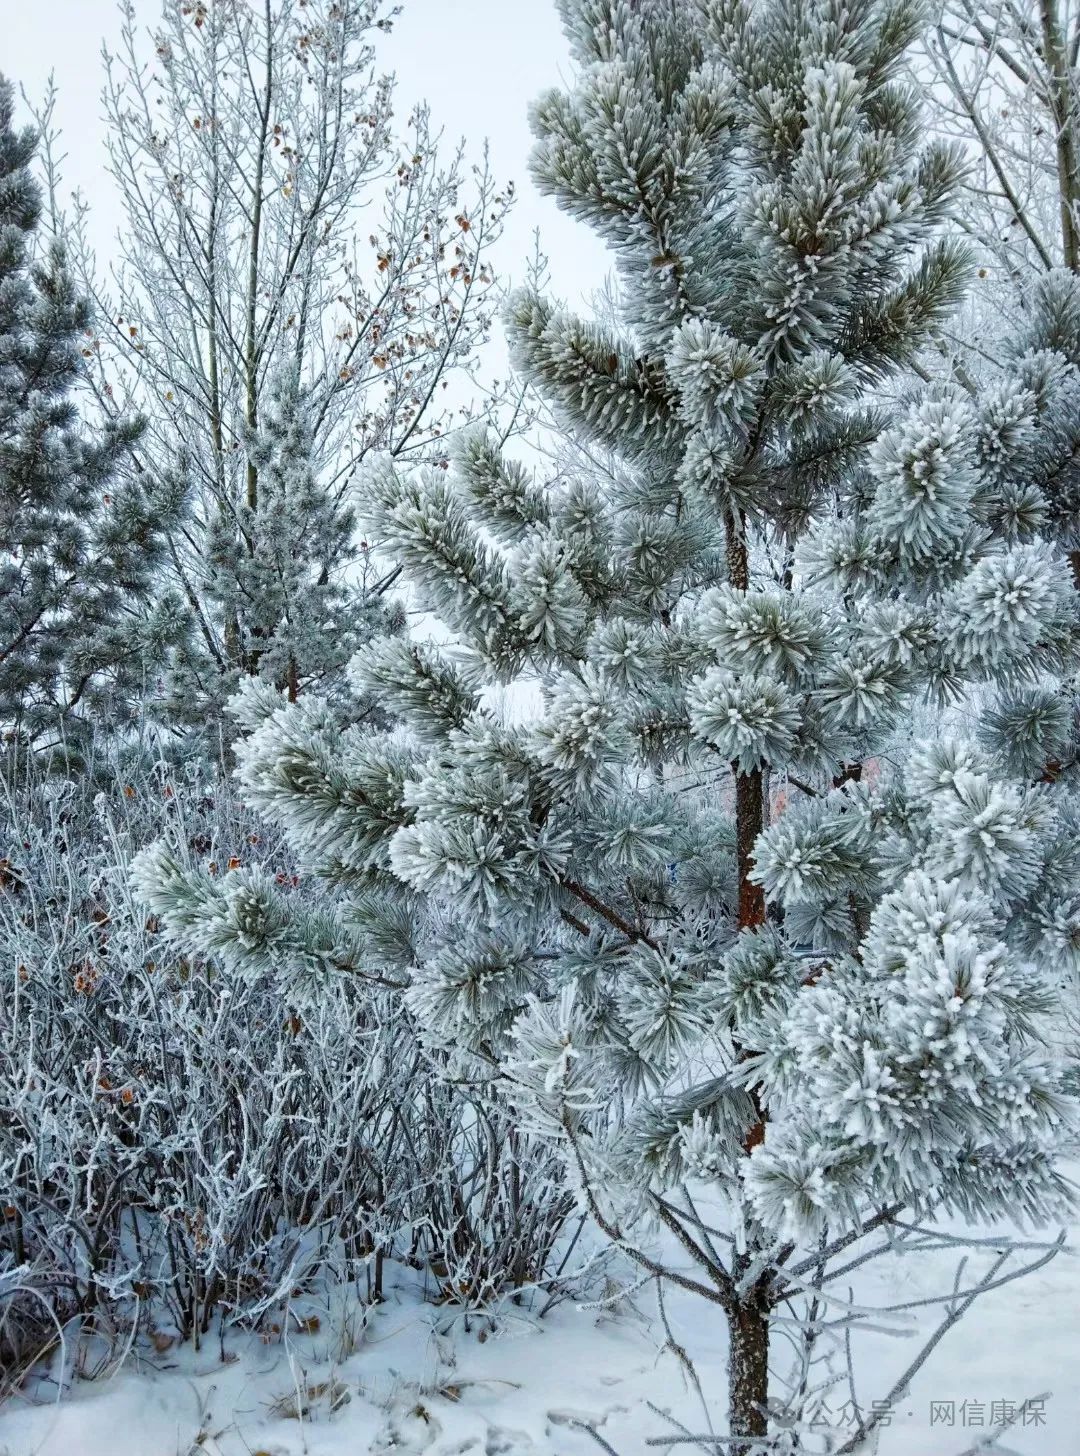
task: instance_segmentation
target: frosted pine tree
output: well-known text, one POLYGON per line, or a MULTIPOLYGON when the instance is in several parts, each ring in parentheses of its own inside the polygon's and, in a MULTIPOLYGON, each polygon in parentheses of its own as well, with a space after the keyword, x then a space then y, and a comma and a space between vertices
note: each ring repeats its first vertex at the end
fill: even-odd
MULTIPOLYGON (((359 645, 389 625, 366 553, 355 544, 355 511, 320 480, 318 451, 310 418, 313 408, 294 368, 287 368, 267 388, 262 418, 250 439, 247 452, 258 470, 262 486, 253 504, 241 502, 233 516, 222 515, 208 531, 206 594, 220 618, 235 623, 234 659, 252 673, 286 690, 290 698, 336 678, 359 645)), ((233 692, 238 687, 242 670, 234 665, 230 677, 233 692)), ((201 692, 210 693, 209 682, 201 683, 201 692)))
MULTIPOLYGON (((997 532, 1015 536, 1037 531, 1061 548, 1061 570, 1080 585, 1080 281, 1074 273, 1057 269, 1029 282, 1020 327, 1003 343, 1001 364, 994 367, 970 355, 965 361, 971 393, 978 398, 983 424, 979 455, 988 488, 987 504, 997 532)), ((1060 784, 1063 795, 1073 795, 1076 764, 1080 762, 1075 677, 1061 683, 1051 679, 1010 686, 991 700, 981 728, 984 741, 1002 755, 1015 773, 1060 784)), ((1080 936, 1080 918, 1070 919, 1069 934, 1080 936)))
MULTIPOLYGON (((809 1283, 870 1254, 905 1215, 1049 1219, 1065 1199, 1054 1159, 1069 1105, 1046 1040, 1053 981, 1076 957, 1068 922, 1080 849, 1074 817, 962 730, 978 694, 1054 681, 1073 663, 1077 603, 1062 554, 1021 511, 1008 512, 991 457, 993 405, 941 390, 894 405, 887 390, 962 291, 964 251, 936 236, 957 180, 958 158, 940 147, 921 149, 917 100, 897 78, 921 12, 904 0, 736 4, 561 0, 578 80, 533 107, 538 183, 610 240, 619 268, 620 327, 580 319, 535 293, 515 298, 509 324, 520 367, 580 445, 577 467, 541 482, 478 431, 460 438, 451 470, 408 473, 386 460, 364 480, 371 536, 453 637, 446 647, 401 637, 364 648, 351 667, 356 688, 399 718, 387 731, 341 726, 314 698, 289 707, 256 687, 243 695, 239 776, 249 801, 277 821, 329 883, 325 906, 300 913, 270 884, 243 872, 214 883, 164 846, 141 862, 142 889, 175 935, 208 953, 324 974, 350 967, 400 984, 424 1034, 465 1076, 490 1079, 554 1145, 600 1228, 649 1273, 695 1291, 719 1309, 730 1331, 730 1432, 745 1443, 768 1437, 771 1328, 809 1283), (541 697, 534 717, 498 710, 499 686, 529 681, 541 697), (650 1251, 656 1227, 676 1241, 677 1265, 650 1251)), ((861 1417, 850 1451, 880 1416, 861 1417)))
POLYGON ((76 400, 89 307, 74 287, 61 249, 45 244, 41 192, 31 172, 37 142, 33 131, 14 128, 14 87, 0 77, 0 546, 0 730, 8 740, 75 753, 91 722, 122 721, 133 713, 151 663, 158 663, 177 628, 177 604, 165 596, 151 608, 154 568, 164 547, 162 534, 181 502, 158 482, 145 486, 134 477, 128 451, 140 431, 132 419, 101 427, 79 418, 76 400))

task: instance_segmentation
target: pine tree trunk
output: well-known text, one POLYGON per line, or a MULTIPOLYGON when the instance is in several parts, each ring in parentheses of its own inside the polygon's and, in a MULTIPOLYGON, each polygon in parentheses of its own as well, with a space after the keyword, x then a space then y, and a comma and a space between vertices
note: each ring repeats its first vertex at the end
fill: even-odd
MULTIPOLYGON (((768 1367, 770 1325, 766 1286, 759 1280, 750 1286, 729 1318, 729 1426, 732 1436, 756 1438, 768 1435, 768 1367)), ((766 903, 763 889, 751 880, 754 844, 765 826, 765 781, 761 769, 742 774, 733 763, 736 806, 736 849, 738 888, 738 925, 740 930, 762 925, 766 922, 766 903)), ((744 531, 732 513, 725 519, 729 580, 739 591, 749 590, 749 562, 744 531)), ((747 1155, 765 1138, 765 1114, 755 1093, 751 1095, 758 1116, 742 1143, 747 1155)), ((742 1254, 736 1259, 732 1274, 737 1286, 748 1266, 750 1257, 742 1254)))
MULTIPOLYGON (((757 1283, 749 1289, 733 1315, 729 1315, 729 1427, 731 1435, 742 1437, 765 1437, 768 1432, 768 1411, 769 1313, 762 1284, 757 1283)), ((736 1267, 735 1278, 740 1277, 736 1267)))
POLYGON ((739 888, 738 923, 740 930, 765 923, 766 913, 764 890, 749 878, 754 863, 752 852, 756 840, 764 828, 764 788, 762 771, 756 770, 748 774, 736 773, 736 838, 738 881, 739 888))
MULTIPOLYGON (((742 929, 763 924, 766 918, 764 891, 749 879, 753 866, 752 849, 757 838, 764 828, 764 785, 762 771, 756 770, 744 775, 733 763, 736 791, 736 820, 738 891, 738 925, 742 929)), ((726 551, 729 579, 735 589, 746 592, 749 588, 749 561, 744 528, 733 512, 728 512, 725 518, 726 551)))

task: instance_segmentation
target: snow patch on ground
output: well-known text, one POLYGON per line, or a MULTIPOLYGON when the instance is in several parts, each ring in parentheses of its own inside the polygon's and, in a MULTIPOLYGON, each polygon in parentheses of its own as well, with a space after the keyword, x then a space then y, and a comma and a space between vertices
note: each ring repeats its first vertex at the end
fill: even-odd
MULTIPOLYGON (((647 1456, 661 1448, 647 1443, 673 1431, 651 1404, 700 1433, 707 1419, 666 1339, 648 1286, 608 1306, 585 1308, 563 1303, 541 1320, 510 1305, 495 1327, 423 1304, 414 1276, 399 1271, 384 1304, 362 1311, 351 1293, 298 1309, 296 1317, 319 1328, 270 1337, 230 1333, 202 1348, 141 1352, 112 1378, 75 1382, 58 1403, 18 1398, 0 1412, 0 1452, 5 1456, 375 1456, 579 1456, 602 1449, 585 1427, 591 1426, 619 1456, 647 1456)), ((1080 1323, 1080 1261, 1067 1250, 1036 1274, 986 1295, 943 1340, 881 1432, 875 1456, 962 1456, 1024 1400, 1047 1393, 1043 1419, 1013 1426, 999 1447, 1027 1456, 1067 1456, 1080 1451, 1080 1393, 1075 1356, 1080 1323)), ((719 1311, 673 1291, 666 1302, 673 1335, 693 1359, 718 1429, 723 1430, 725 1340, 719 1311)), ((939 1253, 930 1258, 881 1260, 852 1292, 861 1306, 939 1295, 950 1280, 956 1259, 939 1253)), ((867 1408, 884 1394, 914 1353, 918 1339, 863 1331, 855 1338, 860 1400, 867 1408)), ((847 1390, 842 1384, 828 1402, 842 1427, 847 1390)), ((927 1333, 940 1313, 931 1308, 910 1327, 927 1333)), ((701 1447, 670 1447, 677 1455, 701 1447)))

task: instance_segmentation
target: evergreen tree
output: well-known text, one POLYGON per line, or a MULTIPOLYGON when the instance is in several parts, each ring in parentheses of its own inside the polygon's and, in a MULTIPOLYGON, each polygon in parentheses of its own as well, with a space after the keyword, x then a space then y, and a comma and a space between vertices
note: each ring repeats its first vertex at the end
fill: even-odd
MULTIPOLYGON (((977 388, 986 402, 985 471, 992 481, 993 513, 998 529, 1014 533, 1036 530, 1056 544, 1061 554, 1060 571, 1080 587, 1080 276, 1059 268, 1034 281, 1025 293, 1021 327, 1007 341, 1000 366, 979 369, 977 388)), ((1018 778, 1048 787, 1059 814, 1075 816, 1077 770, 1080 765, 1080 717, 1076 671, 1064 677, 1033 675, 1032 680, 1007 684, 987 698, 980 722, 980 741, 1018 778)), ((1060 948, 1080 946, 1080 899, 1062 879, 1043 905, 1043 923, 1060 948)), ((1069 986, 1064 1004, 1075 998, 1075 986, 1069 986)))
MULTIPOLYGON (((240 502, 234 515, 220 515, 216 525, 208 528, 206 597, 218 619, 235 623, 236 640, 229 667, 214 689, 206 679, 199 690, 209 696, 227 686, 236 691, 242 675, 240 666, 288 691, 290 699, 313 686, 339 687, 343 668, 361 643, 390 626, 378 590, 370 590, 368 553, 355 545, 355 513, 322 486, 315 469, 316 448, 306 400, 296 367, 288 367, 267 388, 262 417, 248 444, 248 454, 259 472, 260 489, 254 503, 240 502)), ((176 716, 186 716, 178 703, 176 716)), ((172 690, 184 685, 185 674, 172 690)))
POLYGON ((168 596, 151 607, 154 570, 162 552, 162 532, 181 504, 174 494, 133 479, 128 452, 140 429, 132 419, 100 427, 81 419, 75 401, 90 310, 74 287, 61 248, 41 242, 41 195, 31 171, 37 141, 32 131, 14 129, 14 87, 0 77, 0 544, 0 727, 10 740, 75 751, 92 721, 101 726, 133 715, 149 663, 158 662, 176 630, 177 606, 168 596))
POLYGON ((453 631, 450 648, 398 637, 364 649, 353 664, 354 683, 400 719, 390 730, 340 729, 325 706, 245 694, 239 775, 249 801, 280 823, 331 884, 325 912, 299 915, 271 885, 246 875, 212 885, 163 846, 141 861, 140 885, 177 937, 240 962, 276 958, 306 971, 349 962, 403 983, 418 1021, 464 1076, 492 1076, 557 1146, 598 1225, 647 1271, 695 1290, 722 1310, 730 1333, 730 1432, 746 1442, 767 1435, 771 1322, 837 1259, 861 1258, 902 1211, 1046 1220, 1065 1200, 1054 1159, 1069 1106, 1047 1039, 1054 979, 1076 962, 1072 891, 1080 853, 1075 815, 994 751, 964 738, 965 709, 990 692, 1053 684, 1075 661, 1076 602, 1066 562, 995 463, 1000 401, 939 387, 907 400, 886 393, 962 292, 964 250, 935 236, 959 179, 955 153, 921 143, 918 105, 899 72, 923 17, 909 1, 560 0, 578 71, 574 88, 535 105, 537 181, 611 242, 619 268, 621 327, 580 319, 532 292, 514 299, 509 324, 520 367, 583 445, 580 469, 541 483, 478 431, 460 439, 451 470, 407 474, 386 458, 365 479, 372 540, 399 562, 418 599, 453 631), (526 679, 541 687, 541 709, 529 722, 496 710, 490 688, 526 679), (668 1266, 643 1243, 650 1220, 667 1228, 694 1271, 668 1266), (696 1210, 701 1193, 730 1209, 720 1235, 696 1210))

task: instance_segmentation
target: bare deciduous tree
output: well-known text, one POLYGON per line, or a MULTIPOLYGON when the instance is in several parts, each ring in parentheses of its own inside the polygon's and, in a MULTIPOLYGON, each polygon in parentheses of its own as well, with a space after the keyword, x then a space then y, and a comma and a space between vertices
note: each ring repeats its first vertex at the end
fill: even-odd
POLYGON ((1080 95, 1077 66, 1080 49, 1080 9, 1075 0, 942 0, 925 48, 937 78, 938 125, 966 143, 974 164, 967 183, 967 227, 1015 285, 1033 273, 1063 267, 1080 272, 1080 95))
MULTIPOLYGON (((104 402, 113 409, 134 403, 148 418, 141 463, 153 475, 185 472, 193 506, 186 529, 171 542, 171 564, 191 615, 190 646, 172 684, 169 708, 202 716, 232 690, 238 677, 282 662, 279 637, 288 634, 288 592, 270 623, 251 586, 268 575, 245 568, 285 511, 280 530, 292 543, 286 576, 325 589, 331 572, 343 579, 339 616, 320 625, 351 651, 351 632, 380 590, 357 569, 367 559, 341 507, 359 460, 372 448, 417 457, 436 451, 450 420, 450 376, 473 368, 475 345, 487 335, 496 295, 487 257, 513 192, 498 190, 485 166, 468 169, 460 146, 442 161, 426 108, 411 112, 402 142, 394 127, 392 80, 377 73, 375 43, 397 14, 381 0, 165 0, 147 59, 132 0, 123 0, 119 54, 106 54, 105 108, 111 173, 120 191, 125 222, 110 287, 97 289, 98 322, 85 350, 104 402), (288 372, 308 439, 307 489, 261 491, 263 405, 281 372, 288 372), (319 523, 309 523, 312 475, 323 493, 319 523), (338 522, 337 548, 326 555, 326 521, 338 522)), ((303 643, 289 646, 287 683, 292 694, 325 673, 326 652, 307 655, 303 643)), ((89 284, 93 271, 81 209, 74 223, 89 284)))

